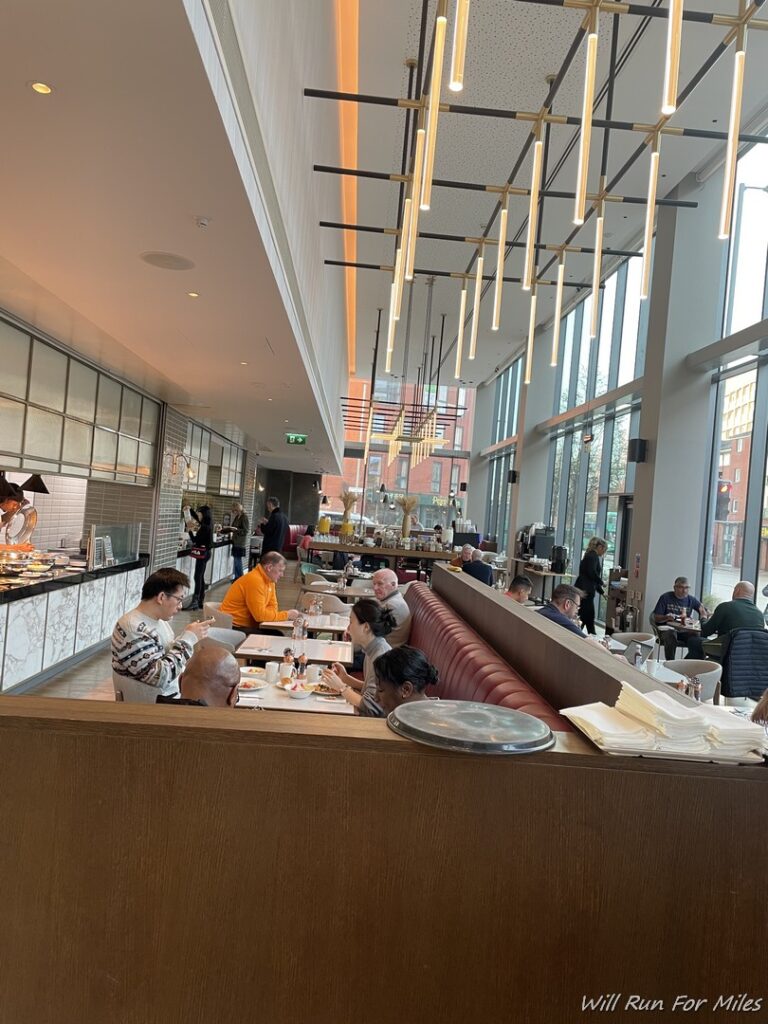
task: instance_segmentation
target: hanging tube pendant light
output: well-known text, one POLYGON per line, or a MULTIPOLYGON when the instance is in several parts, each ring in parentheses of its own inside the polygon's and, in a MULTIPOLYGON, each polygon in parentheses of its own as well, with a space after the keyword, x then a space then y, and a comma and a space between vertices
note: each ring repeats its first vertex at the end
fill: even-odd
POLYGON ((470 0, 457 0, 453 44, 451 70, 449 84, 449 89, 454 92, 459 92, 463 90, 464 82, 464 74, 468 28, 470 0))
POLYGON ((484 259, 482 247, 478 252, 475 282, 473 308, 473 315, 470 339, 470 344, 468 356, 469 361, 475 359, 476 351, 482 288, 484 259))
POLYGON ((560 254, 558 267, 553 334, 550 366, 555 367, 557 366, 559 355, 559 345, 562 315, 563 293, 565 270, 565 250, 560 254))
POLYGON ((426 145, 420 203, 421 210, 430 210, 431 195, 436 143, 437 125, 438 121, 445 39, 447 20, 444 15, 437 15, 435 27, 432 71, 429 94, 426 145))
POLYGON ((396 320, 394 315, 395 309, 395 281, 391 283, 388 328, 386 350, 385 370, 388 374, 391 370, 392 355, 394 348, 394 342, 396 327, 396 320))
MULTIPOLYGON (((543 142, 537 137, 534 145, 533 162, 529 209, 524 272, 522 286, 523 290, 528 291, 531 287, 535 257, 535 246, 538 218, 543 156, 543 142)), ((537 136, 539 131, 537 127, 537 136)))
POLYGON ((590 27, 587 39, 587 51, 580 136, 579 140, 578 167, 573 221, 577 226, 584 223, 592 125, 596 72, 598 36, 597 31, 597 15, 594 8, 590 14, 590 27))
POLYGON ((500 319, 503 283, 508 215, 508 194, 506 194, 502 206, 500 215, 498 247, 497 252, 496 274, 492 323, 492 330, 497 331, 500 326, 500 319))
POLYGON ((415 249, 418 232, 419 199, 423 166, 426 131, 422 128, 418 128, 416 135, 416 140, 411 191, 411 204, 409 228, 406 251, 405 270, 405 280, 412 281, 414 274, 415 249))
POLYGON ((669 0, 664 80, 661 113, 667 117, 675 112, 677 107, 677 96, 680 60, 683 17, 683 0, 669 0))
POLYGON ((738 137, 740 130, 745 60, 745 30, 741 27, 737 39, 734 61, 728 135, 724 173, 719 232, 719 239, 727 239, 730 234, 739 144, 738 137))
POLYGON ((602 251, 604 228, 604 215, 602 201, 599 208, 598 216, 596 217, 592 287, 592 304, 590 326, 590 338, 594 339, 597 335, 599 315, 600 284, 602 261, 602 251))
POLYGON ((653 234, 660 158, 659 145, 659 137, 655 136, 653 143, 650 158, 648 187, 644 236, 643 258, 641 278, 640 299, 644 300, 648 298, 650 287, 650 276, 652 257, 653 234))
POLYGON ((460 379, 463 348, 464 328, 466 313, 467 290, 465 284, 462 288, 460 300, 459 319, 456 348, 455 377, 456 380, 460 379))

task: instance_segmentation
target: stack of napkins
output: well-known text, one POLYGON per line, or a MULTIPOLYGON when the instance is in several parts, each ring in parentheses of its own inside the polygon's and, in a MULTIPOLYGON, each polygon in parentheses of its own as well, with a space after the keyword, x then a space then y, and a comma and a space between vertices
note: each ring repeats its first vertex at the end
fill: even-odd
POLYGON ((613 708, 601 702, 562 710, 563 714, 602 749, 615 752, 626 751, 655 753, 656 757, 666 754, 689 755, 696 759, 711 757, 715 760, 738 760, 757 761, 762 754, 766 737, 762 727, 733 714, 728 709, 709 705, 685 706, 664 690, 642 693, 627 683, 623 683, 619 699, 613 708))
POLYGON ((598 746, 614 750, 654 749, 656 738, 650 730, 613 708, 601 702, 563 710, 561 713, 567 717, 598 746))

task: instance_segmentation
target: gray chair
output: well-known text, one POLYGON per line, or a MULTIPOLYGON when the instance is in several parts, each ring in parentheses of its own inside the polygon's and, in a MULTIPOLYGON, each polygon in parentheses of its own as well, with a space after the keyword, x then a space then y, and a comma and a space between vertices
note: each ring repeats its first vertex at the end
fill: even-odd
POLYGON ((664 661, 665 667, 690 679, 697 677, 702 686, 700 699, 718 704, 720 695, 720 684, 722 673, 722 666, 715 661, 688 659, 664 661))

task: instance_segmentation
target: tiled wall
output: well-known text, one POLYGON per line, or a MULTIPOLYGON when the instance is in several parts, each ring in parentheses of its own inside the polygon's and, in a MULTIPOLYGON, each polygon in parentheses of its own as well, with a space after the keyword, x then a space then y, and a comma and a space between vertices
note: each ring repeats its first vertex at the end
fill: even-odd
POLYGON ((242 502, 252 525, 262 514, 261 508, 255 509, 256 500, 258 493, 256 489, 257 454, 255 451, 246 451, 245 455, 242 502), (258 510, 258 515, 254 514, 258 510))
MULTIPOLYGON (((44 481, 49 490, 49 495, 25 492, 25 496, 34 506, 38 513, 38 524, 32 539, 36 546, 42 549, 60 548, 63 537, 72 538, 78 544, 83 533, 87 481, 81 478, 50 475, 45 475, 44 481)), ((20 484, 30 477, 28 473, 21 474, 9 473, 8 480, 20 484)))
POLYGON ((119 525, 127 523, 140 523, 142 527, 139 547, 141 552, 148 552, 151 547, 151 532, 153 521, 153 508, 154 496, 151 488, 93 480, 89 480, 87 484, 84 521, 84 528, 88 529, 92 525, 119 525))
MULTIPOLYGON (((155 502, 155 524, 154 541, 152 549, 151 570, 166 566, 175 566, 179 540, 180 517, 182 503, 183 478, 180 472, 175 477, 171 473, 171 458, 163 456, 160 461, 158 477, 159 487, 155 502)), ((166 405, 160 446, 160 452, 183 453, 187 434, 187 416, 166 405)))

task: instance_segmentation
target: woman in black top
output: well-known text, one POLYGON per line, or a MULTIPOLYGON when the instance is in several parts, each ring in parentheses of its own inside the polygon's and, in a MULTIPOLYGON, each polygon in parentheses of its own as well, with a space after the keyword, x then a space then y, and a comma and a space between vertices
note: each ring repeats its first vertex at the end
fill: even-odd
POLYGON ((194 549, 198 549, 202 554, 195 559, 193 602, 189 608, 194 609, 203 609, 206 586, 204 578, 207 564, 211 556, 211 550, 213 542, 213 535, 211 509, 206 505, 202 505, 197 512, 190 508, 190 515, 200 524, 195 532, 189 531, 189 535, 194 549))
POLYGON ((606 541, 600 537, 593 536, 590 540, 582 558, 579 568, 579 573, 574 585, 584 594, 580 602, 579 617, 588 634, 595 635, 595 593, 603 595, 604 591, 602 576, 602 559, 607 549, 606 541))

